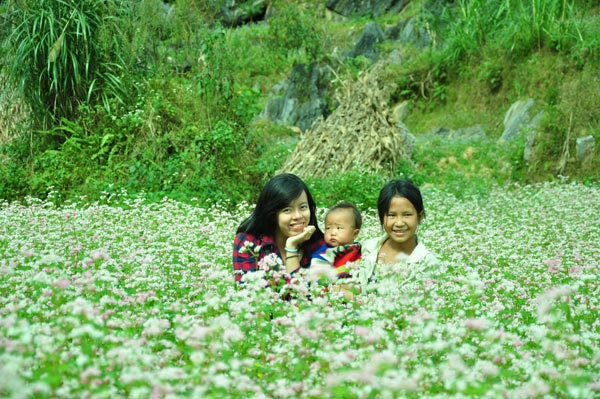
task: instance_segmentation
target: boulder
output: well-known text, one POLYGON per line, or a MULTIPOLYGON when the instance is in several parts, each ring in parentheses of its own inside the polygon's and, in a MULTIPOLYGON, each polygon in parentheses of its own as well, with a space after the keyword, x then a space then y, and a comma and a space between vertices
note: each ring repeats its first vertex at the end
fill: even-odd
POLYGON ((428 48, 433 41, 430 33, 425 27, 418 24, 416 17, 412 17, 403 19, 393 26, 387 28, 384 32, 384 36, 386 39, 398 41, 398 45, 412 45, 420 49, 428 48))
POLYGON ((510 141, 516 138, 519 134, 521 130, 529 121, 529 117, 528 110, 534 105, 534 101, 531 98, 526 101, 520 100, 512 104, 505 116, 503 122, 504 126, 504 130, 500 138, 501 140, 510 141))
POLYGON ((243 0, 239 1, 231 0, 227 0, 221 8, 217 16, 218 20, 226 26, 235 27, 243 25, 252 22, 264 20, 267 10, 267 5, 265 0, 243 0))
POLYGON ((411 160, 413 156, 416 139, 415 135, 411 133, 404 123, 401 121, 397 121, 396 125, 398 129, 398 133, 401 139, 402 144, 406 159, 411 160))
POLYGON ((308 67, 304 64, 295 65, 288 80, 278 83, 272 91, 273 97, 269 98, 266 107, 258 117, 285 125, 296 126, 303 132, 310 128, 315 120, 322 116, 328 117, 328 103, 326 99, 326 93, 329 83, 328 69, 319 67, 315 62, 308 67))
POLYGON ((378 23, 374 22, 370 22, 365 25, 363 33, 357 42, 353 50, 352 50, 344 55, 348 58, 355 58, 359 56, 363 56, 374 61, 378 58, 378 53, 375 45, 385 39, 384 34, 378 23))
POLYGON ((459 128, 455 130, 449 128, 445 126, 441 126, 436 129, 432 131, 432 134, 450 139, 460 139, 485 138, 486 134, 483 127, 480 124, 465 128, 459 128))
POLYGON ((405 120, 409 113, 410 101, 406 100, 392 107, 392 114, 393 118, 400 122, 402 122, 405 120))
POLYGON ((580 137, 576 139, 576 153, 577 161, 581 164, 585 163, 587 160, 593 156, 595 144, 594 136, 590 135, 585 137, 580 137))

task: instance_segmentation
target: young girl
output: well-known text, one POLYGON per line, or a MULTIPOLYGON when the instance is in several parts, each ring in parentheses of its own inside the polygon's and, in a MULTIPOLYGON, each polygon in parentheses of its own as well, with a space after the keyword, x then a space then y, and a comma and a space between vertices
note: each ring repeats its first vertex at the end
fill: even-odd
MULTIPOLYGON (((421 269, 419 271, 429 271, 440 263, 418 238, 417 234, 419 225, 425 216, 423 201, 420 190, 409 180, 394 180, 385 185, 380 191, 377 205, 379 218, 384 234, 380 237, 371 238, 363 243, 362 250, 361 281, 365 283, 398 274, 403 272, 399 268, 421 269)), ((410 272, 402 274, 413 274, 410 272)))
POLYGON ((274 176, 264 187, 260 195, 255 208, 251 215, 239 225, 235 235, 233 254, 233 266, 237 282, 241 281, 242 275, 248 272, 257 270, 259 261, 269 254, 273 253, 280 257, 288 273, 293 273, 302 267, 309 267, 311 257, 314 251, 324 244, 324 234, 318 227, 316 216, 316 205, 306 184, 296 175, 285 173, 274 176), (247 250, 248 246, 252 248, 254 253, 247 250))

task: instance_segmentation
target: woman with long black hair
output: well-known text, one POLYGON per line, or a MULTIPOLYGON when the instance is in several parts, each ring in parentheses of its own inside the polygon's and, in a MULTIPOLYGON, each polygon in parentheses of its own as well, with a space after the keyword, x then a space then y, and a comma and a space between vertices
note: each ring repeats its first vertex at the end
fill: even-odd
POLYGON ((275 176, 266 184, 261 193, 252 214, 240 224, 236 232, 233 251, 233 267, 236 274, 236 281, 241 281, 243 274, 258 269, 258 262, 269 254, 276 254, 282 261, 288 274, 292 274, 301 268, 309 267, 312 254, 324 243, 324 233, 319 229, 316 217, 316 204, 307 186, 298 176, 288 173, 284 173, 275 176))

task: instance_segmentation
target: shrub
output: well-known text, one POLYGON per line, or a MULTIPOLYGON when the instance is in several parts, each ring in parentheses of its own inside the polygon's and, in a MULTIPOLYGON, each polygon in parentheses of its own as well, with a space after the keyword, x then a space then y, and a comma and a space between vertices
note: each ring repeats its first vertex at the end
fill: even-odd
POLYGON ((347 200, 361 206, 361 208, 376 207, 379 191, 390 178, 367 170, 352 170, 348 172, 335 177, 321 178, 307 178, 306 181, 314 197, 318 204, 325 208, 331 207, 341 200, 347 200))
POLYGON ((274 14, 269 18, 269 30, 268 32, 269 40, 284 56, 288 56, 292 51, 303 51, 305 56, 297 61, 299 63, 303 62, 310 63, 319 59, 323 54, 323 43, 324 37, 322 37, 309 13, 306 9, 300 11, 297 6, 283 1, 277 1, 274 14))

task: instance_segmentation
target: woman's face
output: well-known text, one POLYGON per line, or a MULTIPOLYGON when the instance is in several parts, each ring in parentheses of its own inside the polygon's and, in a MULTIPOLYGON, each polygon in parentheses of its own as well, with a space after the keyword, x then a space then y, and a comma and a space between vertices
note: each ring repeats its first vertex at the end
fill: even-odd
MULTIPOLYGON (((416 241, 415 234, 422 217, 417 211, 411 202, 403 197, 397 196, 392 198, 388 211, 384 218, 384 229, 395 247, 406 252, 404 249, 416 246, 416 241)), ((412 250, 410 248, 409 254, 412 250)))
POLYGON ((289 203, 288 206, 277 212, 277 220, 276 237, 280 237, 284 239, 302 233, 305 227, 309 225, 311 214, 306 193, 303 191, 299 197, 289 203))

